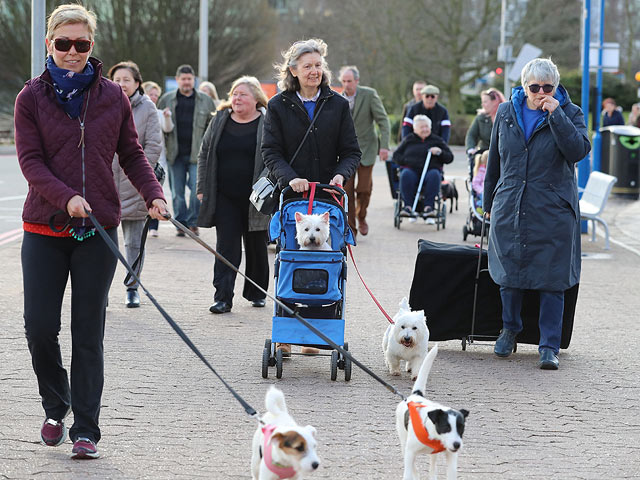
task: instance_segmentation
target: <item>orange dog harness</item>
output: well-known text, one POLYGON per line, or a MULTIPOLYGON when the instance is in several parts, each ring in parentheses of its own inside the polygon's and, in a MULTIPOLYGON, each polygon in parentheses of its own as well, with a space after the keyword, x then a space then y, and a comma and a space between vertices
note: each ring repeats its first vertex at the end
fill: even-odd
POLYGON ((433 450, 431 454, 439 453, 445 450, 445 448, 441 442, 430 438, 426 428, 423 423, 419 413, 417 409, 426 407, 426 405, 414 402, 407 402, 412 426, 414 433, 419 441, 433 450))

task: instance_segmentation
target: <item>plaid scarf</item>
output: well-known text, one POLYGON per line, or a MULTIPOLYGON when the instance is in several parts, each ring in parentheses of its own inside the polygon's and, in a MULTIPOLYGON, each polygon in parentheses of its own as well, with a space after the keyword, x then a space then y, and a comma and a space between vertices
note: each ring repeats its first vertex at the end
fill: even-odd
POLYGON ((87 63, 82 73, 76 73, 69 70, 57 67, 52 56, 47 56, 46 67, 52 77, 56 97, 66 113, 72 118, 78 118, 81 113, 83 101, 83 93, 93 80, 95 71, 91 63, 87 63))

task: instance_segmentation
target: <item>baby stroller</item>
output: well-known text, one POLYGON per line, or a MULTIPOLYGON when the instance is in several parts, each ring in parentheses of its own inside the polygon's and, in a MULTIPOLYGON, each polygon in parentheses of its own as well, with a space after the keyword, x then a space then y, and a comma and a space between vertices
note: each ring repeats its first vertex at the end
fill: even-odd
POLYGON ((436 196, 434 205, 435 217, 427 216, 423 211, 423 202, 424 198, 421 191, 425 175, 428 169, 431 157, 431 152, 429 152, 426 159, 418 185, 418 189, 416 195, 413 205, 408 205, 411 209, 411 213, 407 213, 404 209, 405 205, 402 199, 399 188, 399 168, 396 168, 394 181, 389 177, 391 187, 396 189, 395 193, 394 224, 395 228, 399 229, 403 219, 413 219, 422 218, 428 224, 435 224, 437 229, 445 229, 446 223, 447 208, 443 201, 442 188, 441 184, 440 193, 436 196))
MULTIPOLYGON (((469 234, 476 236, 482 236, 482 225, 483 217, 482 202, 480 197, 472 187, 473 173, 476 155, 481 155, 483 150, 479 151, 469 155, 469 165, 470 167, 469 176, 465 181, 466 189, 468 193, 469 213, 466 223, 462 228, 463 238, 465 242, 469 234)), ((484 235, 488 237, 490 222, 487 218, 486 222, 484 235)))
MULTIPOLYGON (((347 244, 356 245, 347 220, 347 195, 341 187, 323 184, 311 184, 308 194, 303 197, 287 186, 280 196, 280 209, 274 215, 270 224, 270 238, 276 242, 276 256, 274 269, 275 297, 301 316, 337 344, 348 350, 348 343, 344 341, 345 286, 347 274, 347 244), (295 213, 322 213, 330 211, 330 243, 332 250, 300 250, 296 240, 296 230, 295 213)), ((335 350, 280 306, 275 303, 272 324, 271 338, 266 339, 262 359, 262 377, 267 379, 269 367, 276 366, 276 378, 282 377, 284 351, 275 347, 277 343, 314 347, 323 350, 331 350, 331 380, 336 380, 338 369, 344 370, 345 380, 349 381, 351 377, 351 361, 335 350)), ((307 354, 290 352, 290 356, 330 356, 321 354, 307 354)))

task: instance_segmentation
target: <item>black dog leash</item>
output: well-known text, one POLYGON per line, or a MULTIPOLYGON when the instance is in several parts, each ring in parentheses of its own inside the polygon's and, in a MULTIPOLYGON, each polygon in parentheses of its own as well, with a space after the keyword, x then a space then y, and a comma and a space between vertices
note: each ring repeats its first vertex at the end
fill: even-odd
POLYGON ((196 355, 217 377, 242 406, 247 414, 262 423, 257 411, 252 407, 222 378, 181 328, 161 306, 144 286, 136 273, 123 256, 116 245, 108 235, 92 213, 85 209, 86 213, 94 225, 96 230, 113 253, 125 267, 131 276, 139 285, 147 296, 174 330, 196 355))
POLYGON ((210 246, 181 223, 177 221, 168 214, 165 217, 177 228, 182 231, 188 236, 201 245, 227 266, 247 280, 290 315, 291 315, 330 346, 337 350, 377 381, 392 393, 397 395, 406 401, 406 397, 399 392, 395 387, 386 382, 367 367, 357 360, 346 350, 334 342, 300 315, 285 304, 270 294, 253 280, 247 276, 237 268, 223 256, 210 246))

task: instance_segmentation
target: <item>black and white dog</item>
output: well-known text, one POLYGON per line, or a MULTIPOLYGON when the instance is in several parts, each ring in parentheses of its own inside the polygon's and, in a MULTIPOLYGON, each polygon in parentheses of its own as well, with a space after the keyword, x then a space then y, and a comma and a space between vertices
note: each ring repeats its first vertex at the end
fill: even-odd
POLYGON ((404 459, 404 473, 403 480, 419 480, 419 473, 415 463, 417 455, 421 453, 431 454, 429 478, 433 480, 437 479, 436 461, 439 453, 446 457, 447 465, 447 480, 453 480, 457 478, 457 456, 463 444, 462 440, 465 424, 465 420, 469 413, 466 409, 456 410, 441 405, 429 400, 424 397, 427 379, 438 350, 437 343, 429 352, 422 364, 412 394, 404 401, 400 402, 396 410, 396 428, 399 436, 404 459))

